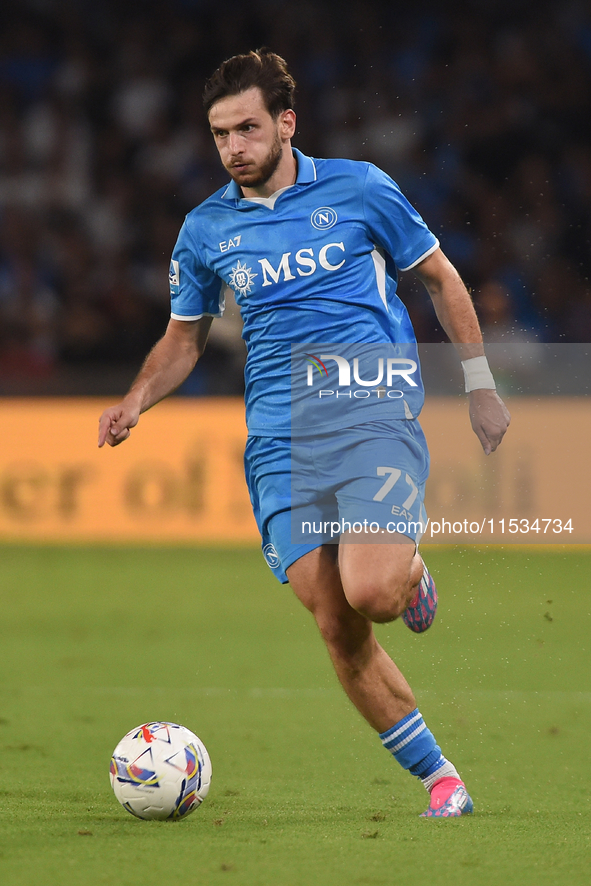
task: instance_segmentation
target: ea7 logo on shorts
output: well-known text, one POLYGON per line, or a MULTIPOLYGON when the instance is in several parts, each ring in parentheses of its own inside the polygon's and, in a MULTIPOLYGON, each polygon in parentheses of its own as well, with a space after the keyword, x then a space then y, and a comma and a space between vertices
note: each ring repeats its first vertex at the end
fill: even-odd
POLYGON ((338 217, 336 211, 329 207, 321 207, 313 212, 311 216, 311 222, 314 228, 318 230, 325 230, 331 228, 336 224, 338 217))

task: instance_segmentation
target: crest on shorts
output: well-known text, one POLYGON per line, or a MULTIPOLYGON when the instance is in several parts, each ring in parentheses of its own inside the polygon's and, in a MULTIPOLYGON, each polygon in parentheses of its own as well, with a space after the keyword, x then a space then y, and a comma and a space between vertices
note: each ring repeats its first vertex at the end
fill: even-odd
POLYGON ((267 563, 270 568, 277 568, 280 564, 280 560, 277 552, 273 544, 269 543, 264 546, 263 550, 263 554, 267 563))

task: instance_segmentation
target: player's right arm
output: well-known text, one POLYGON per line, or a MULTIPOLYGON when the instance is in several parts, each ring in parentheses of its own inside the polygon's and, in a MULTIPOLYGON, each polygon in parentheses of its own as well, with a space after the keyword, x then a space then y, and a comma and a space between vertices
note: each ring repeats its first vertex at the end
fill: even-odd
POLYGON ((101 448, 106 442, 111 446, 115 446, 126 440, 130 435, 130 429, 136 426, 142 413, 177 389, 188 376, 204 350, 213 317, 203 316, 196 320, 182 321, 171 318, 164 335, 156 344, 147 357, 138 375, 124 399, 120 403, 105 410, 99 419, 99 432, 98 444, 101 448))

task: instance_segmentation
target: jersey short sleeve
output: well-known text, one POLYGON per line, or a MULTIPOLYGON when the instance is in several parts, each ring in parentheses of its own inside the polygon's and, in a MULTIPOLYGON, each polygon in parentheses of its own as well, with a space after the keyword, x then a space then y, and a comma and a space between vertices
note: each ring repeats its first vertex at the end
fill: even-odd
POLYGON ((439 247, 439 241, 429 229, 419 214, 404 196, 395 182, 386 173, 369 163, 363 193, 363 206, 366 223, 377 245, 385 249, 401 271, 409 270, 439 247))
POLYGON ((186 219, 180 231, 172 256, 169 275, 171 303, 171 318, 182 320, 196 320, 204 316, 220 317, 224 312, 224 291, 225 285, 222 280, 205 265, 201 258, 197 246, 186 219))

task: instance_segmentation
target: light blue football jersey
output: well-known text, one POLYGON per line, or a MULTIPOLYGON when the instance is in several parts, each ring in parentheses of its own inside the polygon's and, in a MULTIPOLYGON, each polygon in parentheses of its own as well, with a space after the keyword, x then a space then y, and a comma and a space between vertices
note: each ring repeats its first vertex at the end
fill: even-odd
MULTIPOLYGON (((409 270, 433 252, 440 244, 391 178, 370 163, 336 159, 313 159, 294 149, 298 168, 296 184, 264 200, 246 200, 234 182, 221 189, 187 215, 173 253, 170 271, 172 317, 182 321, 223 314, 226 287, 232 288, 243 317, 243 335, 248 353, 245 374, 246 416, 249 434, 260 436, 289 436, 291 432, 291 392, 292 346, 304 343, 415 343, 415 338, 408 312, 396 293, 398 270, 409 270)), ((413 388, 411 409, 404 399, 390 401, 390 417, 416 418, 422 405, 423 391, 419 373, 418 391, 413 388)), ((376 399, 364 404, 363 421, 384 418, 383 403, 376 399)), ((343 413, 342 426, 352 423, 343 413)))

